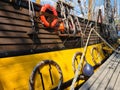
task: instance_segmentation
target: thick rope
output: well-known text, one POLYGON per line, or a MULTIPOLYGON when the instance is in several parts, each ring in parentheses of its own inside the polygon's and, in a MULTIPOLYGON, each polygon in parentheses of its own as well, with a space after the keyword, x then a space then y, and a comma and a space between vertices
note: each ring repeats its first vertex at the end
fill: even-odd
MULTIPOLYGON (((30 86, 30 90, 36 90, 35 87, 35 78, 37 71, 38 73, 38 70, 40 75, 40 71, 44 66, 49 65, 53 65, 57 70, 59 74, 59 81, 58 86, 56 90, 61 90, 61 86, 63 82, 63 76, 62 71, 60 67, 57 63, 52 60, 44 60, 42 61, 35 66, 30 76, 29 82, 30 86)), ((45 90, 44 86, 44 82, 42 85, 43 85, 43 90, 45 90)))
POLYGON ((36 16, 35 15, 34 7, 32 1, 31 0, 27 0, 29 1, 29 15, 32 17, 36 16))
POLYGON ((74 90, 74 85, 77 80, 79 72, 78 74, 79 70, 80 71, 82 64, 82 63, 84 59, 83 59, 85 55, 87 50, 88 42, 89 42, 92 31, 94 31, 99 38, 105 43, 115 52, 120 54, 120 51, 117 50, 108 43, 97 31, 93 28, 92 27, 89 33, 89 37, 88 35, 87 41, 85 46, 84 51, 81 57, 80 63, 78 65, 78 69, 76 70, 74 78, 72 84, 70 88, 70 90, 74 90))
POLYGON ((94 29, 92 27, 89 33, 89 35, 87 39, 86 45, 85 45, 83 53, 81 57, 80 62, 78 65, 78 69, 76 70, 74 78, 72 82, 72 84, 70 88, 70 90, 74 90, 74 85, 77 80, 79 72, 82 66, 82 63, 84 59, 85 53, 86 55, 87 48, 90 38, 91 34, 94 29))
MULTIPOLYGON (((33 2, 30 0, 28 0, 29 10, 29 15, 32 27, 32 30, 27 33, 29 34, 33 34, 32 38, 33 40, 34 41, 36 40, 35 35, 36 35, 35 32, 36 34, 35 22, 34 23, 35 12, 33 2)), ((35 43, 33 42, 32 45, 34 50, 35 49, 37 48, 37 45, 34 46, 35 43)))
POLYGON ((107 44, 111 49, 117 53, 119 53, 120 55, 120 51, 117 50, 106 41, 94 28, 93 30, 103 42, 107 44))
POLYGON ((33 4, 31 0, 29 0, 29 13, 30 19, 32 23, 33 28, 34 26, 34 19, 35 13, 33 4))

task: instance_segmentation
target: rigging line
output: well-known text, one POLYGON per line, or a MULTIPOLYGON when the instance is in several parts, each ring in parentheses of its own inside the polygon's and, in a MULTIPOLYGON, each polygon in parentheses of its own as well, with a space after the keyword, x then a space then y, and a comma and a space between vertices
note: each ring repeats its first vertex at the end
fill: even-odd
POLYGON ((81 4, 81 0, 78 0, 79 5, 80 9, 81 12, 84 17, 84 14, 83 9, 81 4))
POLYGON ((82 65, 83 59, 86 53, 88 44, 92 31, 94 31, 98 36, 99 37, 103 40, 101 41, 104 41, 111 49, 117 53, 119 53, 120 55, 120 51, 117 50, 108 43, 97 31, 93 28, 92 27, 89 33, 89 36, 88 36, 86 44, 84 48, 84 51, 81 57, 80 64, 79 62, 78 68, 75 73, 74 80, 73 78, 72 84, 70 88, 70 90, 74 90, 74 85, 78 77, 78 73, 79 74, 78 72, 80 71, 82 65))
MULTIPOLYGON (((85 28, 84 35, 87 30, 87 26, 88 27, 90 21, 88 20, 87 24, 85 28)), ((89 10, 93 9, 92 10, 92 12, 94 8, 90 7, 89 10)), ((84 19, 85 21, 85 16, 84 19)), ((96 0, 94 0, 94 1, 95 1, 96 0)), ((92 1, 92 3, 93 3, 93 2, 92 1)))
POLYGON ((97 34, 100 39, 108 45, 111 49, 117 53, 119 53, 120 55, 120 51, 117 50, 104 39, 95 29, 93 31, 97 34))
MULTIPOLYGON (((57 4, 57 1, 51 0, 56 4, 57 4)), ((74 11, 76 11, 80 13, 80 11, 74 9, 74 11)), ((73 3, 77 5, 77 3, 75 2, 73 3)), ((45 2, 41 2, 44 3, 45 5, 45 2)))
POLYGON ((35 34, 36 32, 34 19, 35 15, 34 7, 32 1, 31 0, 27 0, 30 2, 28 2, 29 8, 29 14, 32 26, 32 30, 28 32, 30 33, 27 34, 31 35, 29 34, 33 34, 32 37, 32 38, 34 42, 32 44, 34 50, 37 46, 34 47, 34 43, 36 40, 35 36, 36 38, 35 34))
POLYGON ((88 45, 90 38, 91 35, 93 30, 95 29, 93 28, 91 28, 91 29, 88 36, 86 44, 84 48, 84 50, 80 60, 80 64, 79 62, 78 67, 75 73, 75 75, 73 79, 72 84, 70 88, 70 90, 74 90, 74 85, 77 80, 79 72, 82 66, 82 63, 84 59, 84 57, 86 53, 88 45))
MULTIPOLYGON (((73 11, 77 11, 75 12, 80 13, 80 11, 73 9, 73 11)), ((51 0, 56 4, 57 4, 57 1, 51 0)), ((75 1, 74 3, 77 5, 77 3, 75 1)), ((45 2, 41 2, 44 3, 45 5, 45 2)))
POLYGON ((85 28, 84 35, 86 33, 87 29, 88 26, 90 21, 88 20, 87 24, 85 28))
MULTIPOLYGON (((114 51, 115 51, 115 52, 120 54, 120 51, 117 50, 104 39, 94 28, 93 30, 100 39, 105 43, 114 51)), ((96 30, 97 28, 97 21, 95 24, 96 30)))
POLYGON ((35 15, 34 7, 33 4, 31 0, 29 0, 29 15, 33 18, 35 15))
MULTIPOLYGON (((87 30, 87 26, 88 27, 90 21, 88 19, 87 24, 85 28, 85 30, 83 34, 85 34, 87 30)), ((84 20, 85 22, 85 18, 84 16, 84 20)), ((91 6, 90 9, 92 8, 91 6)))

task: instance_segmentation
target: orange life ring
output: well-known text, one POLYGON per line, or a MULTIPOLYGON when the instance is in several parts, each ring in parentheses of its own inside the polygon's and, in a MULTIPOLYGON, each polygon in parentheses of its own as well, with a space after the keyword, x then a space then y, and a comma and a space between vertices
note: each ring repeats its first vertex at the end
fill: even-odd
MULTIPOLYGON (((46 27, 50 27, 53 28, 56 24, 58 20, 57 18, 53 18, 55 19, 50 23, 47 21, 44 15, 41 15, 40 17, 42 22, 43 22, 46 27)), ((46 4, 41 8, 41 12, 46 12, 47 9, 50 9, 53 13, 53 15, 57 17, 58 15, 56 9, 48 4, 46 4)))

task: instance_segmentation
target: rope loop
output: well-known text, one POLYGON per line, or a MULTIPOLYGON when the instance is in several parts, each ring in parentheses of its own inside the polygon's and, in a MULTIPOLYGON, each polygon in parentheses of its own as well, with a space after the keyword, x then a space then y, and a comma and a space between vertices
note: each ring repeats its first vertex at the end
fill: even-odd
MULTIPOLYGON (((55 67, 56 67, 57 71, 58 69, 59 77, 59 81, 57 89, 58 90, 62 89, 61 88, 61 86, 63 82, 63 76, 62 71, 60 67, 57 63, 52 60, 44 60, 42 61, 35 66, 30 76, 29 82, 30 86, 30 90, 36 90, 35 87, 35 78, 37 73, 41 74, 40 71, 41 69, 47 65, 51 66, 49 65, 51 65, 55 67)), ((42 83, 43 90, 45 90, 44 83, 42 83)), ((50 74, 52 74, 51 72, 50 74)), ((50 68, 51 68, 51 67, 50 66, 50 68)))

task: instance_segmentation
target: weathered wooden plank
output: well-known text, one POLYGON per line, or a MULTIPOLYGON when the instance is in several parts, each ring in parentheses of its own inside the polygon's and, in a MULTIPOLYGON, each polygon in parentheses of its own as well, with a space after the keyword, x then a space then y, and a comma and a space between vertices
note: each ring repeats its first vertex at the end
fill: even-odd
MULTIPOLYGON (((100 38, 96 35, 91 35, 90 39, 95 39, 100 38)), ((84 39, 87 39, 89 37, 84 37, 84 39)))
MULTIPOLYGON (((21 32, 26 33, 32 30, 32 27, 28 27, 16 26, 12 25, 0 24, 0 31, 4 31, 13 32, 21 32)), ((50 32, 50 30, 40 29, 39 30, 39 34, 47 34, 58 35, 54 32, 50 32)))
POLYGON ((99 69, 92 75, 93 76, 89 78, 85 83, 86 84, 84 84, 78 89, 81 90, 88 90, 94 83, 99 76, 106 67, 111 63, 111 59, 113 59, 115 57, 116 53, 114 52, 107 60, 103 65, 99 67, 99 69))
POLYGON ((0 21, 2 21, 0 23, 12 24, 15 25, 13 24, 18 25, 22 25, 25 26, 23 25, 30 27, 31 27, 31 24, 33 23, 30 22, 17 20, 9 18, 0 17, 0 21))
MULTIPOLYGON (((85 27, 88 26, 86 27, 90 29, 90 24, 87 25, 86 23, 80 22, 80 26, 83 27, 85 27)), ((100 28, 99 24, 97 27, 98 28, 100 28)))
POLYGON ((26 15, 30 14, 28 13, 30 12, 26 9, 22 8, 19 10, 16 9, 11 5, 7 3, 1 2, 0 0, 0 9, 5 10, 14 11, 16 13, 20 13, 26 15))
POLYGON ((62 43, 60 39, 40 39, 41 43, 62 43))
POLYGON ((17 51, 26 50, 33 49, 34 46, 32 45, 3 45, 1 46, 0 44, 0 51, 1 53, 11 51, 17 51))
MULTIPOLYGON (((104 76, 100 75, 105 78, 101 81, 103 82, 100 82, 98 88, 97 86, 98 90, 105 90, 107 86, 109 83, 110 79, 111 79, 114 72, 118 65, 118 60, 120 57, 120 55, 118 54, 116 55, 118 55, 115 59, 114 57, 115 61, 113 61, 114 64, 107 68, 106 68, 109 72, 104 76)), ((111 60, 111 62, 112 62, 112 61, 111 60)), ((103 73, 104 73, 104 72, 103 71, 103 73)))
POLYGON ((54 32, 54 30, 51 32, 48 28, 47 30, 43 29, 39 29, 39 33, 42 34, 48 34, 53 35, 57 35, 57 32, 54 32))
POLYGON ((8 11, 0 10, 0 17, 13 18, 23 20, 30 21, 30 17, 25 15, 21 15, 21 14, 8 11))
MULTIPOLYGON (((116 86, 116 81, 118 80, 120 69, 120 63, 119 65, 120 60, 118 58, 118 65, 114 73, 113 74, 113 75, 107 87, 106 86, 106 90, 114 90, 112 89, 117 90, 119 87, 120 89, 120 86, 114 89, 114 86, 116 86)), ((120 57, 119 56, 119 58, 120 58, 120 57)))
POLYGON ((3 30, 15 30, 20 32, 21 30, 23 32, 24 30, 24 32, 32 30, 32 28, 31 27, 27 27, 15 26, 10 25, 0 24, 0 29, 3 30))
MULTIPOLYGON (((116 83, 114 87, 114 90, 120 90, 120 70, 119 72, 116 83)), ((119 64, 120 66, 120 63, 119 64)), ((120 68, 119 67, 119 69, 120 69, 120 68)))
POLYGON ((6 38, 0 38, 0 45, 19 45, 23 44, 23 45, 31 43, 35 43, 32 41, 32 39, 19 38, 10 38, 12 39, 6 38), (3 43, 3 41, 4 41, 4 42, 3 43))
MULTIPOLYGON (((0 45, 0 51, 1 53, 10 51, 19 51, 24 50, 37 49, 49 49, 47 48, 52 49, 57 47, 58 48, 62 48, 65 46, 61 43, 62 44, 50 43, 51 44, 47 43, 43 43, 45 44, 34 45, 36 44, 24 45, 25 44, 17 45, 0 45)), ((6 54, 7 53, 5 53, 5 54, 6 54)))
MULTIPOLYGON (((14 38, 18 38, 16 37, 23 38, 30 38, 30 37, 27 33, 15 32, 1 31, 0 32, 0 38, 11 38, 9 37, 14 38)), ((39 39, 41 38, 45 38, 48 39, 46 38, 53 39, 59 39, 59 37, 58 36, 54 34, 53 36, 53 34, 43 33, 41 34, 37 34, 37 35, 39 39)), ((43 32, 44 32, 44 31, 43 30, 43 32)))
MULTIPOLYGON (((89 43, 92 41, 97 42, 98 42, 99 38, 90 38, 89 43)), ((88 39, 84 39, 85 43, 87 40, 88 39)))
MULTIPOLYGON (((98 69, 102 72, 98 77, 97 79, 96 77, 96 80, 92 86, 91 85, 90 90, 94 90, 98 89, 98 88, 100 84, 100 82, 101 84, 104 79, 105 79, 105 75, 106 77, 110 70, 109 68, 113 65, 114 65, 114 62, 113 61, 109 63, 106 68, 103 69, 105 70, 98 69)), ((111 60, 114 60, 115 61, 116 56, 111 60)), ((103 88, 103 90, 104 90, 104 89, 103 88)))
MULTIPOLYGON (((91 45, 100 43, 100 41, 96 40, 91 41, 90 39, 88 46, 89 45, 91 45)), ((83 45, 85 45, 86 40, 85 42, 84 40, 83 45)))
MULTIPOLYGON (((32 39, 24 38, 10 38, 12 39, 6 38, 0 38, 0 45, 5 44, 15 44, 13 45, 18 44, 23 44, 34 43, 36 41, 33 41, 34 39, 33 37, 33 40, 32 39), (4 42, 3 43, 3 41, 4 41, 4 42)), ((37 42, 40 43, 52 43, 61 42, 61 40, 59 39, 37 39, 37 42)))
POLYGON ((98 41, 90 41, 89 45, 101 43, 98 41))
MULTIPOLYGON (((87 33, 90 31, 91 27, 87 27, 87 29, 85 25, 81 27, 81 29, 87 33), (85 30, 86 30, 87 31, 85 31, 85 30)), ((98 26, 96 29, 97 31, 101 29, 99 28, 98 26)))

